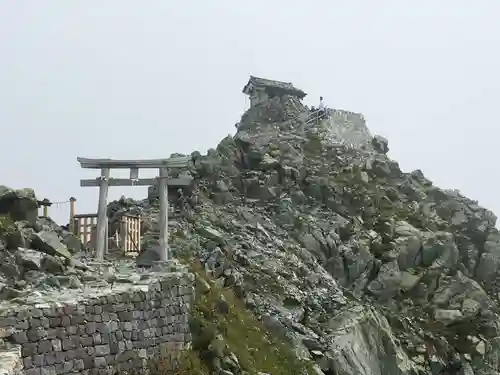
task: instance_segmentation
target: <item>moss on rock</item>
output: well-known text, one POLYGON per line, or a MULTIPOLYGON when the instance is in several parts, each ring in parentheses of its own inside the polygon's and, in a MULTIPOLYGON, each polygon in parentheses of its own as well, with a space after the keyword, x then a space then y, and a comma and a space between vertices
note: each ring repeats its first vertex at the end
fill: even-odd
POLYGON ((193 336, 193 348, 182 357, 176 374, 209 374, 216 369, 222 369, 237 374, 255 374, 259 372, 270 373, 274 375, 288 375, 312 373, 312 364, 297 359, 289 346, 269 333, 262 324, 251 312, 246 309, 242 301, 236 298, 232 290, 228 288, 222 288, 207 276, 199 262, 190 263, 191 269, 211 287, 198 295, 194 304, 190 325, 193 336))

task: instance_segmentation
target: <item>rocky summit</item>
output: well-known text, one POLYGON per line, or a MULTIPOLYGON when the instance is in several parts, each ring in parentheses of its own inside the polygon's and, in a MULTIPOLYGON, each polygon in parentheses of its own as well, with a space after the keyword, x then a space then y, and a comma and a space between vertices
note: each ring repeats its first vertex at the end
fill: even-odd
MULTIPOLYGON (((500 238, 494 214, 456 191, 439 189, 419 169, 407 174, 388 155, 388 140, 371 135, 361 115, 332 109, 326 119, 311 118, 309 109, 292 96, 274 97, 246 111, 234 136, 228 136, 204 155, 194 151, 189 170, 170 171, 172 175, 190 173, 197 185, 171 204, 176 208, 169 221, 171 254, 196 273, 196 294, 190 318, 192 344, 181 359, 177 373, 206 374, 427 375, 500 375, 500 334, 498 277, 500 258, 500 238)), ((55 288, 82 288, 96 274, 86 260, 81 243, 46 219, 24 217, 32 192, 5 189, 0 191, 0 210, 6 215, 2 227, 1 293, 4 303, 55 288)), ((137 272, 154 264, 158 243, 158 205, 155 188, 151 186, 147 200, 122 199, 109 204, 108 213, 111 223, 123 213, 141 214, 143 222, 143 250, 137 259, 137 272)), ((131 267, 125 259, 122 266, 115 262, 113 272, 108 270, 108 283, 117 282, 118 267, 131 267)))

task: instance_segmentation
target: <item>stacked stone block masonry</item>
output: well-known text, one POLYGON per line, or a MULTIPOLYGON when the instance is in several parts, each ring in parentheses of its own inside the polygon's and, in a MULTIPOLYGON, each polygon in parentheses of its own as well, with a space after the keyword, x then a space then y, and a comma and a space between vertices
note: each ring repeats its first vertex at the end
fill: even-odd
POLYGON ((159 360, 171 365, 191 340, 188 322, 191 306, 194 297, 193 274, 179 273, 145 275, 139 284, 118 284, 112 288, 82 295, 71 300, 64 301, 64 296, 58 296, 55 301, 15 307, 3 308, 0 312, 0 330, 8 333, 3 336, 14 345, 0 353, 0 374, 19 374, 34 375, 79 373, 84 374, 106 374, 136 370, 140 372, 146 370, 152 359, 159 360))

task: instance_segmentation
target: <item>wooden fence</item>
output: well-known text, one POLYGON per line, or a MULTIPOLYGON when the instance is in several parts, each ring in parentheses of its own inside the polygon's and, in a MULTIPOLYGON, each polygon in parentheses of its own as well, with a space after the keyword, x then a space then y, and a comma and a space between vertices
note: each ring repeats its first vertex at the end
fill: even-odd
MULTIPOLYGON (((135 257, 140 253, 141 247, 141 220, 140 216, 126 214, 121 216, 118 228, 110 235, 110 226, 106 225, 106 241, 105 245, 106 253, 111 251, 115 252, 119 251, 126 256, 135 257)), ((79 214, 73 216, 73 226, 75 229, 75 233, 86 247, 91 251, 95 251, 97 247, 97 214, 79 214)))
POLYGON ((120 239, 119 248, 123 249, 126 256, 136 256, 140 253, 141 249, 141 217, 132 215, 122 215, 120 222, 120 230, 119 237, 120 239))
POLYGON ((74 231, 73 232, 87 248, 91 249, 95 249, 95 231, 97 223, 97 214, 77 214, 79 215, 74 215, 72 219, 74 231))
MULTIPOLYGON (((107 252, 111 250, 122 254, 129 257, 135 257, 140 253, 142 236, 141 235, 141 217, 134 215, 129 214, 121 216, 118 226, 114 225, 114 233, 112 233, 111 240, 109 235, 111 231, 109 225, 106 226, 106 242, 105 247, 107 252)), ((96 241, 97 214, 75 214, 75 205, 76 199, 72 196, 68 201, 62 202, 52 202, 47 199, 44 199, 38 202, 42 212, 38 212, 41 217, 49 217, 49 209, 53 204, 70 203, 69 226, 68 230, 76 235, 88 250, 96 251, 96 241)))

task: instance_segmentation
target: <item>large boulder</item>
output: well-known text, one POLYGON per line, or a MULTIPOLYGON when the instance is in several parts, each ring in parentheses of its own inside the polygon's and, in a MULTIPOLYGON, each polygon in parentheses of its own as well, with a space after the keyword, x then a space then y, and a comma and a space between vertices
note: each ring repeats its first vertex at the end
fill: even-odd
POLYGON ((372 144, 375 150, 381 153, 386 154, 389 150, 388 144, 388 140, 382 136, 376 135, 372 138, 372 144))
POLYGON ((401 287, 402 280, 402 276, 397 261, 393 261, 382 265, 376 278, 368 286, 369 291, 380 299, 385 300, 390 299, 397 295, 401 287))
POLYGON ((65 245, 60 241, 56 233, 48 231, 43 231, 39 233, 34 233, 31 239, 32 245, 33 248, 41 252, 54 256, 60 256, 69 260, 71 260, 72 256, 65 245))
POLYGON ((10 215, 13 221, 18 221, 25 220, 35 224, 38 216, 38 210, 39 206, 34 191, 28 188, 24 189, 16 190, 0 185, 0 215, 10 215))
POLYGON ((145 249, 136 259, 136 263, 138 267, 150 267, 154 266, 155 263, 161 260, 160 256, 159 251, 158 249, 145 249))
POLYGON ((322 368, 332 374, 364 374, 383 375, 387 374, 396 375, 410 375, 416 373, 414 366, 405 353, 397 344, 394 335, 386 318, 375 310, 368 307, 358 307, 350 311, 346 311, 330 321, 333 341, 327 354, 329 358, 328 368, 322 368))
POLYGON ((41 268, 41 264, 43 257, 43 253, 39 252, 39 251, 27 249, 19 248, 15 255, 16 255, 16 261, 19 266, 25 271, 31 271, 29 270, 39 271, 41 268))
POLYGON ((84 250, 84 247, 81 241, 75 234, 68 232, 64 232, 62 236, 62 243, 66 246, 69 251, 73 253, 77 253, 84 250))

